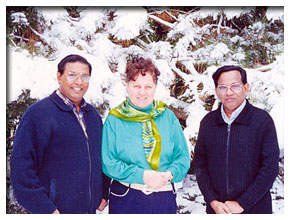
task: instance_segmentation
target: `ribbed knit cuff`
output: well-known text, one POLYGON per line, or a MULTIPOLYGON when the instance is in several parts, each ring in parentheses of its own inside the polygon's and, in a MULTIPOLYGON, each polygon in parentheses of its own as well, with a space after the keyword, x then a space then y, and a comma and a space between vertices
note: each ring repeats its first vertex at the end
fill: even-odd
POLYGON ((144 172, 145 170, 142 168, 137 167, 136 169, 134 181, 135 179, 136 183, 143 184, 144 184, 143 178, 144 172))
POLYGON ((168 171, 170 171, 173 177, 171 180, 171 182, 178 182, 177 179, 177 175, 174 168, 172 167, 168 168, 168 171))
POLYGON ((252 207, 253 207, 254 204, 241 197, 238 199, 237 200, 237 201, 242 208, 246 211, 250 209, 252 207))
POLYGON ((210 203, 214 200, 220 200, 217 198, 219 197, 210 193, 209 192, 206 196, 206 198, 204 195, 204 199, 206 203, 210 205, 210 203))

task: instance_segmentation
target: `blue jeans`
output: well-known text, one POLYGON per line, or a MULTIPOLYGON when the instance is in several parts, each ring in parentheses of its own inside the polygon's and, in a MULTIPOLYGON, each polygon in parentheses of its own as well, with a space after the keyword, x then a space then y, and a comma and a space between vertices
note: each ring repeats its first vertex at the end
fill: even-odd
POLYGON ((173 191, 155 192, 148 195, 145 194, 141 191, 132 189, 125 186, 116 181, 112 181, 111 188, 109 198, 109 214, 176 214, 177 212, 176 195, 173 191))

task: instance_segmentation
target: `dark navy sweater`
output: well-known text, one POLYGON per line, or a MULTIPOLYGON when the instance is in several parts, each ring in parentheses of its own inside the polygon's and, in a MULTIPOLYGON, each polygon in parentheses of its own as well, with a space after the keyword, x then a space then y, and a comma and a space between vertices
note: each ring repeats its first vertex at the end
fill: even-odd
POLYGON ((23 116, 15 136, 11 161, 11 181, 16 198, 20 204, 32 213, 52 213, 56 208, 62 213, 94 213, 101 202, 102 193, 101 143, 102 123, 100 116, 92 105, 88 104, 82 109, 87 128, 88 140, 86 137, 78 121, 71 108, 66 105, 55 92, 48 97, 30 106, 23 116))
POLYGON ((240 114, 230 126, 225 123, 221 115, 221 107, 207 114, 200 123, 200 128, 197 143, 195 147, 195 154, 194 158, 195 170, 199 187, 207 204, 207 213, 214 213, 213 209, 209 206, 212 199, 224 202, 228 200, 236 200, 245 209, 244 213, 272 213, 272 207, 270 190, 275 179, 278 174, 278 170, 279 150, 274 122, 268 113, 260 109, 253 106, 247 101, 246 105, 240 114))

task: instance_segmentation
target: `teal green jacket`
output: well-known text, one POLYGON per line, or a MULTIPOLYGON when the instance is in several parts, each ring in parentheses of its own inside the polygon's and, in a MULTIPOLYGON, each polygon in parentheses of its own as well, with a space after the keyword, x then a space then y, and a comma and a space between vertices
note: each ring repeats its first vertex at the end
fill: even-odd
MULTIPOLYGON (((126 121, 111 115, 108 115, 103 126, 102 147, 102 162, 103 172, 108 176, 115 180, 130 183, 135 183, 144 184, 143 179, 144 170, 152 170, 146 158, 142 144, 142 122, 138 122, 126 121)), ((172 182, 181 182, 186 175, 190 166, 190 155, 183 132, 178 120, 172 111, 167 108, 162 115, 158 116, 155 120, 156 125, 161 136, 161 153, 158 172, 169 171, 173 174, 172 182)), ((152 105, 143 109, 136 108, 146 112, 151 112, 152 105)))

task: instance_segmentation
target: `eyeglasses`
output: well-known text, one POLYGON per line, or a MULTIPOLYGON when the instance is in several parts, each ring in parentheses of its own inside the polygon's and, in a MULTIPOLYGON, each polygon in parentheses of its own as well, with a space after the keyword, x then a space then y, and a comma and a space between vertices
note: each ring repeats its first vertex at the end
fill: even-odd
POLYGON ((241 91, 242 87, 242 85, 238 83, 235 83, 231 85, 221 85, 217 86, 217 91, 219 92, 217 93, 224 94, 226 93, 228 89, 231 89, 232 92, 237 93, 241 91))
POLYGON ((88 83, 90 79, 91 75, 90 77, 90 74, 86 73, 79 73, 71 71, 69 71, 67 75, 67 80, 71 82, 75 81, 79 76, 82 80, 84 82, 88 83))

